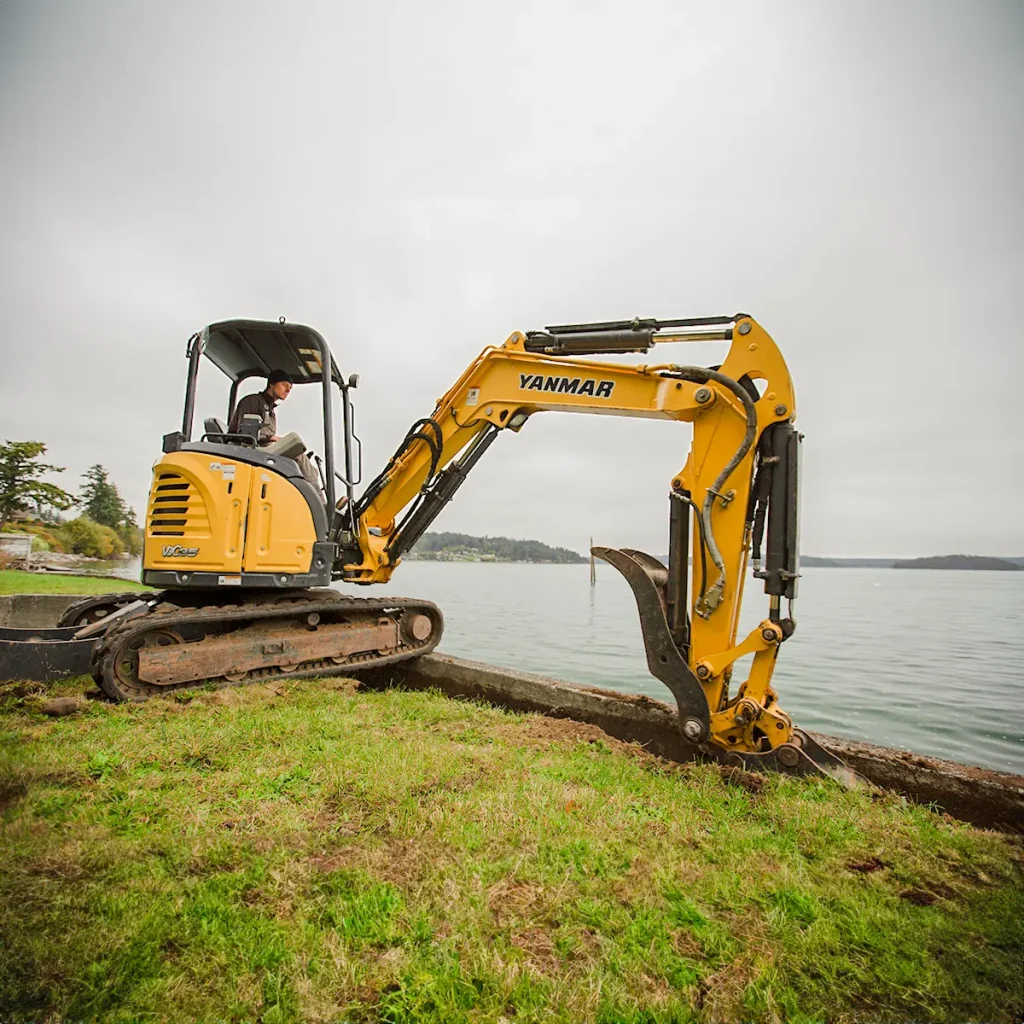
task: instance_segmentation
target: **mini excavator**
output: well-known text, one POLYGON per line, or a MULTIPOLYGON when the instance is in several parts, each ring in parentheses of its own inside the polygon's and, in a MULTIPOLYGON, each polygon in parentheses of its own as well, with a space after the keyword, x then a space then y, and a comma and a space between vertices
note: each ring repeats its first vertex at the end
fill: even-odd
POLYGON ((342 377, 325 339, 311 328, 293 323, 233 320, 210 325, 189 339, 187 382, 182 429, 163 437, 163 455, 154 466, 145 524, 143 582, 159 590, 152 594, 87 599, 67 612, 62 625, 83 624, 100 636, 92 666, 97 683, 115 701, 139 700, 205 682, 220 686, 344 674, 424 655, 440 642, 442 613, 429 601, 399 598, 356 598, 329 588, 333 580, 365 585, 385 583, 502 431, 519 432, 535 414, 550 411, 650 418, 693 423, 691 451, 669 486, 669 565, 636 549, 592 549, 622 573, 635 594, 649 669, 675 697, 681 738, 707 756, 739 766, 850 778, 846 765, 794 725, 780 706, 771 678, 780 648, 796 629, 791 610, 798 583, 798 477, 801 436, 794 427, 795 395, 788 369, 774 341, 750 315, 732 316, 571 324, 514 334, 479 353, 427 417, 415 421, 382 472, 357 495, 362 461, 352 398, 358 376, 342 377), (242 382, 284 368, 294 384, 320 387, 324 441, 318 490, 295 461, 308 447, 295 433, 261 447, 257 419, 228 431, 242 382), (713 367, 668 363, 627 364, 593 360, 593 356, 648 352, 657 345, 697 341, 730 342, 723 364, 713 367), (197 378, 204 355, 230 380, 226 420, 206 419, 199 439, 193 439, 197 378), (744 582, 750 567, 768 595, 767 616, 747 636, 736 636, 744 582), (733 666, 746 655, 753 655, 747 678, 734 687, 733 666), (341 453, 335 448, 335 405, 341 412, 341 453))

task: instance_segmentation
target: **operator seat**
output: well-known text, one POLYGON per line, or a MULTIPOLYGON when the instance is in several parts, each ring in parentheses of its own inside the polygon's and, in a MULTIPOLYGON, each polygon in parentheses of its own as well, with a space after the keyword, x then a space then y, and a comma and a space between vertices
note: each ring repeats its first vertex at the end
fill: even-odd
MULTIPOLYGON (((306 452, 306 444, 296 432, 290 432, 276 441, 262 447, 263 451, 268 454, 293 459, 306 452)), ((204 418, 205 439, 215 443, 239 444, 239 435, 229 434, 222 421, 215 417, 204 418)), ((255 441, 255 435, 259 422, 259 417, 246 416, 242 419, 253 421, 252 425, 244 422, 243 426, 249 428, 245 433, 255 441)))
POLYGON ((220 419, 215 417, 204 418, 204 430, 203 439, 211 443, 224 444, 236 446, 258 446, 258 432, 261 422, 260 416, 244 416, 238 433, 230 433, 220 419))
POLYGON ((306 444, 296 432, 290 432, 262 448, 265 453, 282 457, 294 459, 306 451, 306 444))
POLYGON ((211 441, 215 443, 230 443, 228 439, 227 430, 223 422, 215 417, 204 418, 204 426, 205 436, 211 441))

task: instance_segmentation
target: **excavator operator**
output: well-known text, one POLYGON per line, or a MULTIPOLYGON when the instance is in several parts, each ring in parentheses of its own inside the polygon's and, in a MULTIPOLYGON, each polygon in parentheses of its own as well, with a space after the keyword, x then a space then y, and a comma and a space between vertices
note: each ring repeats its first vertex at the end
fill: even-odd
MULTIPOLYGON (((243 416, 258 416, 261 420, 258 435, 258 443, 262 448, 283 440, 277 434, 276 406, 287 398, 293 387, 290 376, 284 370, 276 369, 268 375, 266 388, 260 392, 243 397, 238 403, 232 415, 229 426, 229 432, 235 434, 240 433, 243 416)), ((321 485, 319 477, 308 456, 304 453, 292 456, 307 480, 319 490, 321 485)))
POLYGON ((257 415, 262 419, 258 435, 258 442, 262 446, 278 441, 277 431, 276 408, 278 402, 284 401, 292 390, 293 384, 288 374, 282 370, 274 370, 268 375, 266 388, 261 392, 247 396, 241 399, 235 409, 228 428, 230 433, 239 433, 243 415, 257 415))

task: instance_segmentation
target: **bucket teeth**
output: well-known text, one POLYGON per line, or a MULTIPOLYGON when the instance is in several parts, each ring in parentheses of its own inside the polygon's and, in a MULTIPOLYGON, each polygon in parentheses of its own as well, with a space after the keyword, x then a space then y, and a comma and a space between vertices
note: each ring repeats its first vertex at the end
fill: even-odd
POLYGON ((706 753, 719 762, 757 772, 772 772, 801 776, 826 776, 848 789, 870 787, 870 783, 836 756, 815 741, 801 730, 794 730, 794 742, 785 744, 763 753, 752 752, 726 751, 709 743, 705 747, 706 753))

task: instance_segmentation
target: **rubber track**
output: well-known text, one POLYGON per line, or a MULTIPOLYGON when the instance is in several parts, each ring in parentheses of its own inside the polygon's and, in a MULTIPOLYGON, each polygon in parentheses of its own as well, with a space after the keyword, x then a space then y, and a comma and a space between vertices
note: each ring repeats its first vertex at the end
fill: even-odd
MULTIPOLYGON (((124 701, 127 697, 120 690, 133 691, 127 698, 139 700, 208 682, 217 687, 241 686, 273 681, 348 674, 353 671, 383 666, 430 653, 439 643, 443 630, 443 616, 439 608, 429 600, 405 598, 348 598, 326 599, 322 597, 283 598, 277 595, 238 605, 210 605, 193 608, 164 607, 117 624, 103 636, 93 655, 92 674, 98 685, 115 701, 124 701), (211 680, 197 680, 165 685, 143 684, 145 689, 113 681, 111 658, 131 636, 157 629, 175 630, 180 627, 291 618, 312 613, 349 614, 370 617, 396 609, 403 615, 408 612, 427 614, 434 625, 431 635, 424 642, 406 641, 388 655, 354 653, 341 665, 328 658, 301 663, 294 671, 282 673, 274 665, 250 670, 243 680, 234 681, 221 677, 211 680)), ((174 599, 174 592, 164 592, 164 598, 174 599)))
POLYGON ((78 616, 94 607, 109 605, 115 606, 115 610, 135 600, 146 599, 156 596, 158 592, 150 591, 138 591, 116 594, 95 595, 83 598, 70 606, 62 613, 57 622, 58 627, 87 624, 76 621, 78 616))

